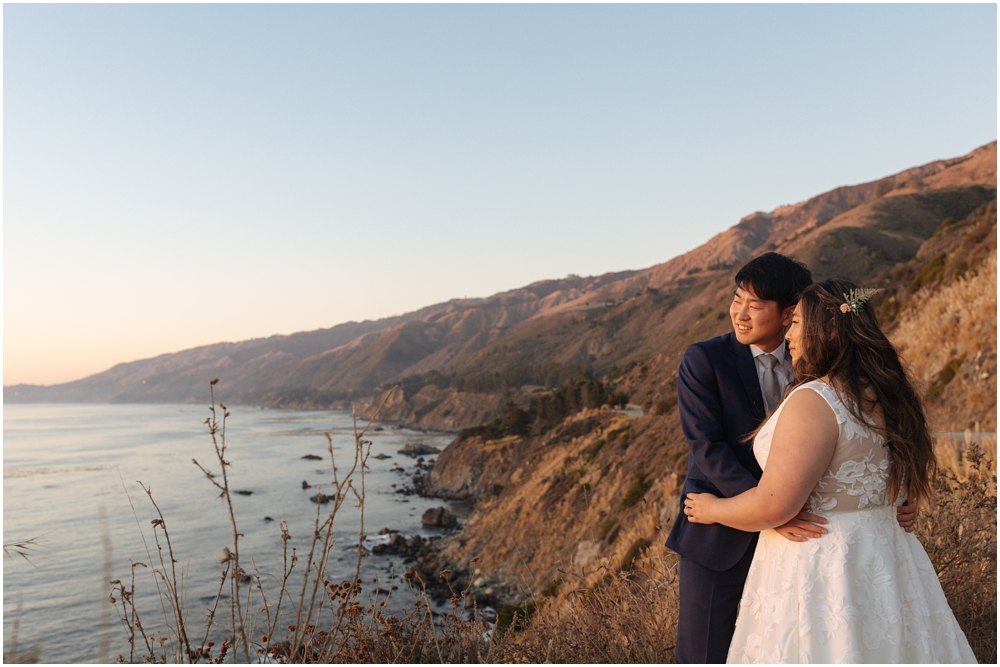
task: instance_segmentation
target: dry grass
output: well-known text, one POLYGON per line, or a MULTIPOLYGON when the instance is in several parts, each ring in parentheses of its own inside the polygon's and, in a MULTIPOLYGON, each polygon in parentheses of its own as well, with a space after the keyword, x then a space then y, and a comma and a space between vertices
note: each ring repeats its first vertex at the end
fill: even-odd
MULTIPOLYGON (((674 564, 668 556, 659 555, 637 560, 636 571, 608 574, 594 589, 581 586, 567 594, 564 600, 544 607, 530 618, 525 631, 508 643, 499 654, 508 662, 672 662, 677 618, 677 583, 674 564)), ((950 604, 980 663, 996 663, 997 618, 996 613, 996 438, 939 439, 936 444, 940 466, 933 498, 928 507, 921 509, 917 533, 932 560, 950 604)))
POLYGON ((983 261, 949 284, 938 287, 926 287, 914 294, 901 314, 898 325, 888 335, 925 394, 929 419, 941 429, 962 430, 979 420, 985 430, 995 427, 996 393, 996 324, 997 294, 996 253, 994 249, 983 261))
POLYGON ((651 555, 635 560, 631 570, 605 574, 595 586, 586 586, 584 578, 565 573, 565 578, 576 580, 577 586, 558 600, 545 605, 529 619, 523 632, 507 634, 495 655, 507 663, 673 663, 678 605, 677 556, 664 550, 661 555, 651 555))
POLYGON ((927 510, 922 509, 917 533, 935 567, 947 598, 979 661, 986 664, 995 664, 997 657, 997 515, 996 438, 991 438, 980 443, 945 440, 937 442, 940 466, 935 485, 935 494, 927 510), (992 455, 983 454, 986 448, 992 455))
MULTIPOLYGON (((977 474, 989 472, 996 476, 997 440, 995 436, 991 437, 983 437, 979 434, 968 430, 963 438, 940 437, 935 439, 935 451, 939 465, 943 469, 950 471, 959 482, 964 482, 977 474), (983 454, 982 464, 973 461, 969 456, 970 448, 974 444, 983 454), (984 470, 980 470, 980 466, 985 466, 984 470)), ((996 491, 995 486, 992 492, 995 496, 996 491)))
POLYGON ((39 548, 38 537, 24 540, 14 540, 3 543, 3 552, 6 557, 12 558, 15 556, 19 556, 29 563, 32 561, 29 555, 34 553, 39 548))

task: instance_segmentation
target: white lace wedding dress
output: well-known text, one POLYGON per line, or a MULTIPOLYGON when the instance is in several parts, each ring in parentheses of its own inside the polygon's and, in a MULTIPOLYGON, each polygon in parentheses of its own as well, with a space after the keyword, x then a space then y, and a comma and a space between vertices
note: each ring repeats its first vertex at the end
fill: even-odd
MULTIPOLYGON (((881 435, 855 420, 832 387, 816 380, 799 386, 795 391, 815 390, 831 405, 839 423, 839 437, 831 465, 809 498, 812 512, 828 519, 828 534, 804 543, 791 542, 770 529, 761 533, 741 599, 738 618, 728 657, 730 663, 941 663, 976 662, 975 657, 948 604, 930 560, 917 538, 897 525, 895 508, 887 497, 888 459, 881 435)), ((753 450, 762 468, 766 467, 774 427, 781 410, 780 405, 755 438, 753 450)))

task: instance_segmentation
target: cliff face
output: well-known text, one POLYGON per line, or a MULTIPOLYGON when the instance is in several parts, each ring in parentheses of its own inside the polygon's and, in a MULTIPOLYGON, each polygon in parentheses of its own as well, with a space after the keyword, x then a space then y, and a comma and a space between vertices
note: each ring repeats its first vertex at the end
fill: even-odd
POLYGON ((633 418, 607 408, 580 412, 543 436, 532 438, 511 437, 488 443, 476 438, 455 442, 444 451, 424 480, 423 490, 449 497, 478 498, 475 509, 460 533, 444 548, 444 557, 459 569, 474 564, 476 568, 526 582, 537 592, 567 569, 599 577, 601 564, 614 570, 624 564, 630 550, 660 539, 673 520, 686 465, 686 446, 675 416, 633 418))

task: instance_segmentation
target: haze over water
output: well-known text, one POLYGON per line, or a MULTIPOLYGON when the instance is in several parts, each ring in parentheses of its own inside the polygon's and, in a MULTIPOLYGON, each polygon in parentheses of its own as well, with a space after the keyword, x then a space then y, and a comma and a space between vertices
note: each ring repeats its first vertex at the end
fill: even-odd
MULTIPOLYGON (((226 509, 215 488, 192 463, 192 457, 217 473, 214 450, 204 422, 209 410, 201 405, 69 405, 36 404, 4 406, 4 544, 37 537, 28 563, 15 555, 4 562, 4 652, 11 652, 16 623, 19 652, 37 644, 41 662, 91 662, 98 658, 103 624, 111 641, 107 660, 127 651, 126 635, 108 599, 107 579, 129 580, 129 561, 149 561, 139 530, 156 558, 150 522, 157 514, 136 479, 149 486, 164 515, 179 564, 185 570, 188 611, 197 628, 218 587, 222 549, 232 541, 226 509), (106 558, 110 558, 111 577, 101 574, 106 558), (111 545, 110 553, 101 545, 105 530, 111 545), (138 524, 129 503, 129 495, 138 516, 138 524)), ((281 573, 280 521, 286 520, 303 566, 317 506, 309 500, 319 484, 329 493, 332 477, 324 431, 331 433, 339 471, 347 471, 354 456, 350 413, 337 411, 274 411, 232 406, 227 430, 230 488, 254 492, 250 496, 232 495, 241 533, 241 563, 249 572, 251 555, 259 571, 281 573), (324 457, 321 461, 301 459, 307 453, 324 457), (314 487, 303 491, 303 479, 314 487)), ((453 436, 388 429, 369 433, 373 442, 366 479, 365 530, 374 541, 380 527, 429 536, 434 532, 419 525, 422 512, 443 502, 393 492, 410 483, 414 461, 397 453, 406 442, 419 442, 443 448, 453 436), (392 458, 375 460, 379 452, 392 458)), ((331 581, 353 576, 359 512, 348 500, 337 520, 337 545, 329 566, 331 581)), ((136 568, 141 619, 148 630, 161 626, 162 616, 148 569, 136 568)), ((377 572, 383 588, 392 566, 400 574, 406 569, 397 556, 369 556, 363 560, 361 575, 367 593, 377 572)), ((399 607, 411 601, 403 585, 389 604, 399 607)))

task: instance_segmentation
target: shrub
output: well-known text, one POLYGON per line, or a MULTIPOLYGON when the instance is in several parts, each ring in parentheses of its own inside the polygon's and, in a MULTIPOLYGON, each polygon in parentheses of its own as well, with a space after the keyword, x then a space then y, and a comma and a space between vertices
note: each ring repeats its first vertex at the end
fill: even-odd
POLYGON ((622 502, 622 509, 626 510, 637 504, 653 485, 646 480, 646 474, 643 472, 637 472, 633 481, 628 490, 622 502))
POLYGON ((652 414, 657 415, 666 415, 670 414, 677 403, 677 396, 671 396, 663 400, 656 402, 653 407, 652 414))
POLYGON ((605 446, 607 441, 605 439, 601 438, 592 443, 583 449, 582 454, 588 462, 593 460, 605 446))
POLYGON ((458 439, 463 440, 475 437, 481 437, 485 440, 495 440, 503 437, 504 433, 499 420, 493 420, 495 421, 477 426, 464 428, 459 433, 458 439))
POLYGON ((890 296, 882 301, 878 308, 877 314, 882 323, 892 322, 898 315, 903 305, 893 296, 890 296))
POLYGON ((638 538, 631 544, 622 559, 619 569, 622 571, 632 571, 636 559, 647 551, 651 545, 650 539, 642 538, 638 538))
POLYGON ((500 423, 506 432, 512 435, 527 435, 531 422, 531 416, 525 411, 518 407, 515 403, 508 401, 503 407, 499 418, 500 423))
POLYGON ((501 409, 500 416, 490 422, 477 426, 464 428, 460 431, 458 439, 462 440, 478 436, 486 440, 496 440, 511 435, 527 435, 531 425, 531 416, 512 402, 508 401, 501 409))
POLYGON ((943 275, 947 261, 947 254, 941 253, 930 260, 913 279, 909 286, 909 291, 914 294, 922 287, 937 281, 943 275))
POLYGON ((620 390, 616 390, 608 396, 608 404, 613 407, 622 408, 626 406, 629 399, 629 394, 620 390))
POLYGON ((599 539, 603 541, 607 538, 608 535, 615 526, 618 520, 617 517, 612 516, 607 518, 601 525, 599 532, 599 539))
POLYGON ((935 381, 928 389, 927 394, 927 399, 932 399, 940 396, 943 391, 945 386, 954 379, 959 369, 965 360, 965 354, 960 357, 950 359, 939 372, 935 381))
POLYGON ((554 597, 558 592, 564 581, 563 579, 559 578, 551 581, 544 587, 541 593, 543 597, 554 597))
POLYGON ((938 236, 955 224, 956 220, 954 217, 950 216, 944 219, 936 230, 934 236, 938 236))
POLYGON ((517 605, 507 604, 502 606, 497 615, 495 631, 501 637, 509 630, 515 631, 523 630, 527 624, 528 619, 534 614, 537 609, 537 603, 533 600, 529 600, 517 605))

